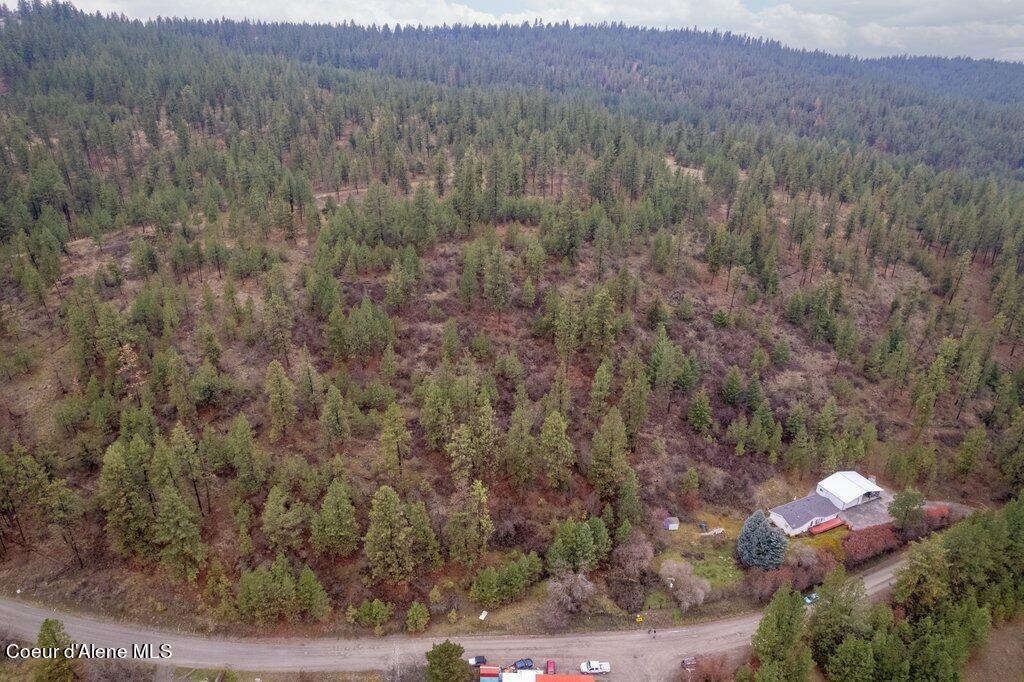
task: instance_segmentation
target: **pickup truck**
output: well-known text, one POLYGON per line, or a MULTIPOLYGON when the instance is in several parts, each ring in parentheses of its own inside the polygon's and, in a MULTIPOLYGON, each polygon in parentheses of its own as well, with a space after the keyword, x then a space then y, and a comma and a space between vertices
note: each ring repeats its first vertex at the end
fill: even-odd
POLYGON ((580 666, 580 671, 585 674, 600 675, 609 674, 611 671, 611 666, 609 662, 593 661, 583 661, 580 666))

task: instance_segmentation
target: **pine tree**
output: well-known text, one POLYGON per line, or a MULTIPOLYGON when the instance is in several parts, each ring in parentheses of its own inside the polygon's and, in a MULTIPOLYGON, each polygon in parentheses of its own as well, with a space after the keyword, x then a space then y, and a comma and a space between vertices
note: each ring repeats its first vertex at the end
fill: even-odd
POLYGON ((393 401, 388 407, 383 416, 378 448, 382 470, 393 480, 400 475, 403 456, 407 455, 411 442, 412 437, 407 428, 405 418, 400 407, 393 401))
POLYGON ((264 332, 271 353, 276 357, 284 357, 286 364, 288 360, 287 353, 291 345, 293 318, 291 307, 276 291, 267 299, 264 311, 264 332))
POLYGON ((802 596, 787 586, 779 589, 765 610, 761 621, 752 639, 753 650, 762 665, 761 672, 770 671, 757 679, 772 680, 783 680, 797 682, 809 679, 812 666, 811 656, 807 646, 802 642, 805 629, 804 605, 802 596))
POLYGON ((287 494, 280 486, 276 485, 270 489, 264 505, 261 517, 261 528, 271 548, 278 551, 287 551, 297 546, 299 541, 299 535, 303 519, 303 510, 300 505, 291 503, 287 494))
POLYGON ((475 449, 471 430, 466 424, 461 424, 453 431, 451 439, 446 447, 446 452, 449 459, 452 476, 456 486, 465 486, 472 477, 474 466, 475 449))
POLYGON ((509 427, 504 440, 504 449, 505 467, 507 474, 513 482, 522 485, 533 479, 536 474, 536 465, 535 458, 536 443, 532 434, 533 422, 533 417, 529 406, 525 399, 518 401, 510 417, 509 427))
POLYGON ((48 618, 42 622, 37 639, 37 646, 42 649, 55 651, 55 656, 42 658, 32 663, 32 682, 72 682, 79 678, 78 670, 79 666, 76 660, 65 655, 65 650, 74 643, 67 634, 61 621, 48 618))
POLYGON ((624 364, 623 369, 625 380, 619 405, 623 415, 628 439, 631 447, 635 444, 636 438, 648 415, 650 388, 649 380, 644 365, 640 360, 638 352, 634 349, 624 364))
POLYGON ((196 444, 182 423, 178 422, 172 431, 169 446, 178 470, 184 473, 188 480, 188 486, 196 502, 196 507, 201 513, 205 513, 200 488, 202 487, 206 493, 207 505, 209 507, 209 496, 208 479, 205 464, 201 458, 196 444))
POLYGON ((268 437, 271 442, 276 442, 288 426, 294 422, 297 414, 297 409, 295 401, 295 389, 280 363, 275 360, 268 365, 264 386, 270 427, 268 437))
POLYGON ((298 409, 305 414, 313 414, 322 401, 323 397, 322 388, 322 380, 312 361, 308 348, 304 346, 301 352, 296 385, 295 399, 298 409))
POLYGON ((728 371, 721 392, 723 401, 727 404, 732 405, 737 405, 743 394, 743 378, 739 367, 732 365, 728 371))
POLYGON ((427 661, 426 682, 469 682, 472 678, 471 670, 463 655, 465 651, 463 647, 446 639, 444 642, 434 645, 426 655, 427 661))
POLYGON ((328 386, 326 399, 321 407, 320 416, 320 428, 324 440, 331 448, 336 448, 343 443, 350 436, 350 429, 348 417, 341 393, 337 386, 332 384, 328 386))
POLYGON ((613 368, 610 358, 605 357, 598 366, 591 383, 589 398, 588 416, 594 422, 601 418, 607 410, 607 401, 611 393, 613 378, 613 368))
POLYGON ((157 511, 153 532, 153 541, 159 548, 159 556, 161 563, 180 579, 185 579, 193 584, 205 559, 205 548, 202 542, 196 513, 186 505, 175 488, 167 485, 161 492, 158 500, 157 511))
POLYGON ((635 470, 629 466, 620 489, 616 505, 616 517, 621 523, 638 524, 642 519, 643 511, 639 495, 639 481, 635 470))
POLYGON ((481 481, 475 480, 469 489, 459 509, 451 514, 445 526, 445 538, 451 558, 468 566, 474 565, 482 558, 494 529, 488 508, 487 491, 481 481))
POLYGON ((705 434, 712 429, 714 422, 709 398, 706 391, 702 388, 693 396, 688 413, 688 422, 691 428, 697 433, 701 435, 705 434))
POLYGON ((439 543, 435 534, 425 504, 421 501, 407 505, 406 513, 410 527, 410 539, 411 551, 417 562, 427 567, 430 572, 436 570, 441 567, 442 562, 439 543))
POLYGON ((499 432, 491 402, 486 392, 481 390, 477 398, 476 409, 470 426, 473 446, 473 470, 475 475, 479 475, 484 471, 489 471, 492 459, 491 454, 500 447, 499 438, 499 432))
POLYGON ((588 469, 588 479, 595 490, 602 498, 607 498, 615 494, 620 486, 628 464, 626 459, 627 441, 624 422, 617 407, 612 407, 602 421, 592 440, 590 463, 588 469))
POLYGON ((123 555, 146 555, 152 551, 151 534, 154 512, 149 500, 148 491, 140 479, 142 464, 129 456, 129 450, 120 439, 108 446, 104 456, 100 474, 99 499, 106 516, 106 531, 115 549, 123 555))
POLYGON ((572 468, 575 463, 575 454, 572 444, 567 435, 567 425, 565 420, 559 412, 553 411, 546 416, 541 431, 539 443, 540 459, 545 464, 547 483, 549 487, 555 489, 565 489, 570 481, 572 468))
POLYGON ((407 610, 405 622, 407 631, 411 633, 419 633, 424 631, 429 623, 430 616, 427 607, 418 601, 414 601, 407 610))
POLYGON ((300 574, 296 589, 296 598, 298 609, 312 619, 321 622, 325 621, 330 617, 331 609, 330 600, 325 590, 315 574, 308 565, 304 565, 300 574))
POLYGON ((419 422, 426 432, 427 441, 431 448, 437 450, 443 448, 451 438, 454 422, 454 415, 451 400, 438 381, 431 379, 425 382, 419 418, 419 422))
POLYGON ((266 477, 266 473, 263 455, 259 450, 254 438, 252 429, 244 414, 239 414, 233 421, 225 442, 225 455, 228 462, 234 467, 237 479, 243 490, 249 494, 253 494, 260 489, 266 477))
POLYGON ((396 492, 387 485, 379 487, 373 498, 369 515, 369 525, 364 538, 364 553, 369 563, 371 579, 375 582, 399 583, 409 578, 413 571, 415 559, 411 551, 410 541, 411 529, 402 509, 402 505, 396 492))
POLYGON ((359 530, 354 507, 351 501, 348 486, 342 478, 334 477, 327 489, 318 512, 311 520, 311 541, 315 551, 324 555, 338 557, 348 556, 357 548, 359 540, 359 530))

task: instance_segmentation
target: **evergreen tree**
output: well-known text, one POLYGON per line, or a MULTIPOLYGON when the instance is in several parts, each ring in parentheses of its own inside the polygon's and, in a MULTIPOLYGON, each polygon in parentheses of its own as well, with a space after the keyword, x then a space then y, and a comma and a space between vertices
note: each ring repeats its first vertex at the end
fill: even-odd
POLYGON ((835 649, 829 660, 825 669, 829 680, 833 682, 875 682, 875 664, 874 653, 871 642, 856 636, 849 635, 835 649))
POLYGON ((66 633, 63 625, 59 620, 47 618, 42 622, 37 639, 37 646, 42 649, 51 649, 55 651, 55 656, 41 658, 33 663, 31 675, 32 682, 72 682, 79 677, 78 670, 79 666, 76 660, 65 655, 65 650, 74 643, 66 633))
POLYGON ((768 570, 777 568, 783 561, 788 543, 786 536, 778 529, 773 526, 763 512, 759 509, 748 517, 740 531, 737 541, 737 553, 742 564, 749 567, 756 567, 768 570))
POLYGON ((290 501, 286 492, 279 486, 275 485, 270 490, 264 505, 261 517, 261 528, 272 549, 279 551, 287 551, 296 547, 299 541, 299 535, 303 521, 303 510, 301 506, 290 501))
POLYGON ((732 405, 737 405, 742 397, 743 393, 743 380, 741 372, 737 366, 733 365, 729 369, 722 386, 721 393, 723 401, 727 404, 732 405))
POLYGON ((388 407, 383 416, 378 448, 382 470, 392 479, 396 479, 401 471, 403 457, 407 455, 411 443, 412 437, 406 425, 405 417, 397 403, 392 402, 388 407))
POLYGON ((328 386, 326 399, 321 407, 320 418, 320 428, 325 442, 330 446, 335 448, 344 442, 350 435, 350 429, 348 417, 341 393, 337 386, 332 384, 328 386))
POLYGON ((810 652, 803 640, 805 628, 804 605, 802 596, 787 586, 778 590, 766 608, 752 640, 753 650, 762 665, 761 671, 768 669, 772 674, 759 679, 772 680, 776 679, 796 682, 809 679, 812 665, 810 652))
POLYGON ((106 531, 115 549, 123 555, 146 555, 152 551, 151 527, 153 522, 154 510, 149 500, 149 491, 140 477, 144 466, 129 454, 129 450, 120 439, 108 446, 104 457, 100 473, 99 498, 106 517, 106 531))
POLYGON ((406 513, 410 527, 410 538, 411 552, 416 561, 431 571, 437 570, 442 564, 439 544, 435 534, 425 504, 421 501, 407 505, 406 513))
POLYGON ((494 531, 494 526, 490 516, 487 500, 487 491, 481 481, 475 480, 456 511, 451 514, 445 526, 445 537, 450 557, 468 566, 476 564, 482 557, 487 548, 490 538, 494 531))
POLYGON ((405 622, 407 631, 411 633, 419 633, 424 631, 429 623, 430 616, 426 606, 418 601, 414 601, 407 610, 405 622))
POLYGON ((611 359, 605 357, 597 368, 591 383, 589 398, 588 416, 594 423, 607 412, 607 401, 611 393, 613 378, 613 371, 611 359))
POLYGON ((405 581, 413 573, 415 558, 412 553, 410 541, 411 531, 409 523, 404 514, 398 495, 391 487, 383 485, 374 494, 369 515, 369 524, 364 539, 364 553, 370 565, 370 577, 375 582, 399 583, 405 581))
POLYGON ((297 409, 295 401, 295 389, 280 363, 275 360, 268 365, 264 386, 270 427, 268 437, 271 442, 278 440, 288 426, 294 422, 297 414, 297 409))
POLYGON ((547 483, 549 487, 555 489, 566 489, 571 477, 571 469, 575 462, 575 454, 572 444, 567 435, 567 425, 565 420, 559 412, 553 411, 546 416, 541 431, 539 443, 540 459, 545 464, 547 483))
POLYGON ((712 429, 714 422, 709 398, 705 390, 702 387, 692 399, 688 413, 688 422, 691 428, 697 433, 703 435, 712 429))
POLYGON ((511 415, 508 429, 504 441, 504 451, 506 471, 511 480, 520 485, 526 484, 536 476, 536 443, 532 434, 533 420, 529 405, 523 400, 519 400, 511 415))
POLYGON ((425 382, 419 417, 419 421, 426 433, 427 441, 431 448, 438 450, 444 447, 451 437, 454 424, 454 414, 450 398, 438 381, 430 379, 425 382))
POLYGON ((330 600, 325 590, 315 574, 308 565, 304 565, 299 577, 296 589, 296 597, 298 609, 313 620, 323 622, 329 618, 331 611, 331 605, 330 600))
POLYGON ((194 582, 205 558, 205 549, 200 536, 200 530, 195 512, 186 505, 175 488, 167 485, 161 492, 158 500, 156 517, 153 529, 153 541, 159 548, 159 556, 161 563, 180 579, 187 579, 190 583, 194 582))
POLYGON ((588 479, 601 498, 607 498, 617 493, 628 464, 626 459, 627 441, 624 423, 617 407, 612 407, 602 421, 592 440, 590 462, 588 469, 588 479))
POLYGON ((427 662, 426 677, 427 682, 470 682, 472 675, 470 667, 463 657, 464 651, 463 647, 446 639, 443 643, 433 645, 432 649, 426 653, 427 662))
POLYGON ((330 556, 343 557, 350 555, 357 548, 359 540, 359 530, 348 486, 341 477, 335 477, 327 488, 318 513, 313 516, 310 525, 312 547, 319 553, 330 556))

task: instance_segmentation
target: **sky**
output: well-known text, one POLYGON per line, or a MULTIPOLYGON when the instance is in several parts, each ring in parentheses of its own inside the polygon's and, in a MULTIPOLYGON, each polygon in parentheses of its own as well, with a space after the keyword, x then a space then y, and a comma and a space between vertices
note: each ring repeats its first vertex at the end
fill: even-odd
POLYGON ((755 0, 71 0, 83 10, 122 13, 135 18, 175 16, 334 23, 351 20, 364 24, 418 24, 523 22, 538 19, 551 22, 568 20, 573 23, 612 21, 662 28, 694 27, 725 30, 776 39, 789 46, 870 57, 902 54, 976 57, 1024 62, 1024 0, 755 0))

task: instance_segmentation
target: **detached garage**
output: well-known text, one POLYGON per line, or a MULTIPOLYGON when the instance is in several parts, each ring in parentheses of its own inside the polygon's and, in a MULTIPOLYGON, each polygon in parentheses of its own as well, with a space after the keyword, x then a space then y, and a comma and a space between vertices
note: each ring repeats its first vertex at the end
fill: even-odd
POLYGON ((877 484, 854 471, 841 471, 833 474, 819 482, 816 488, 816 493, 829 500, 840 510, 845 510, 880 497, 882 490, 877 484))

